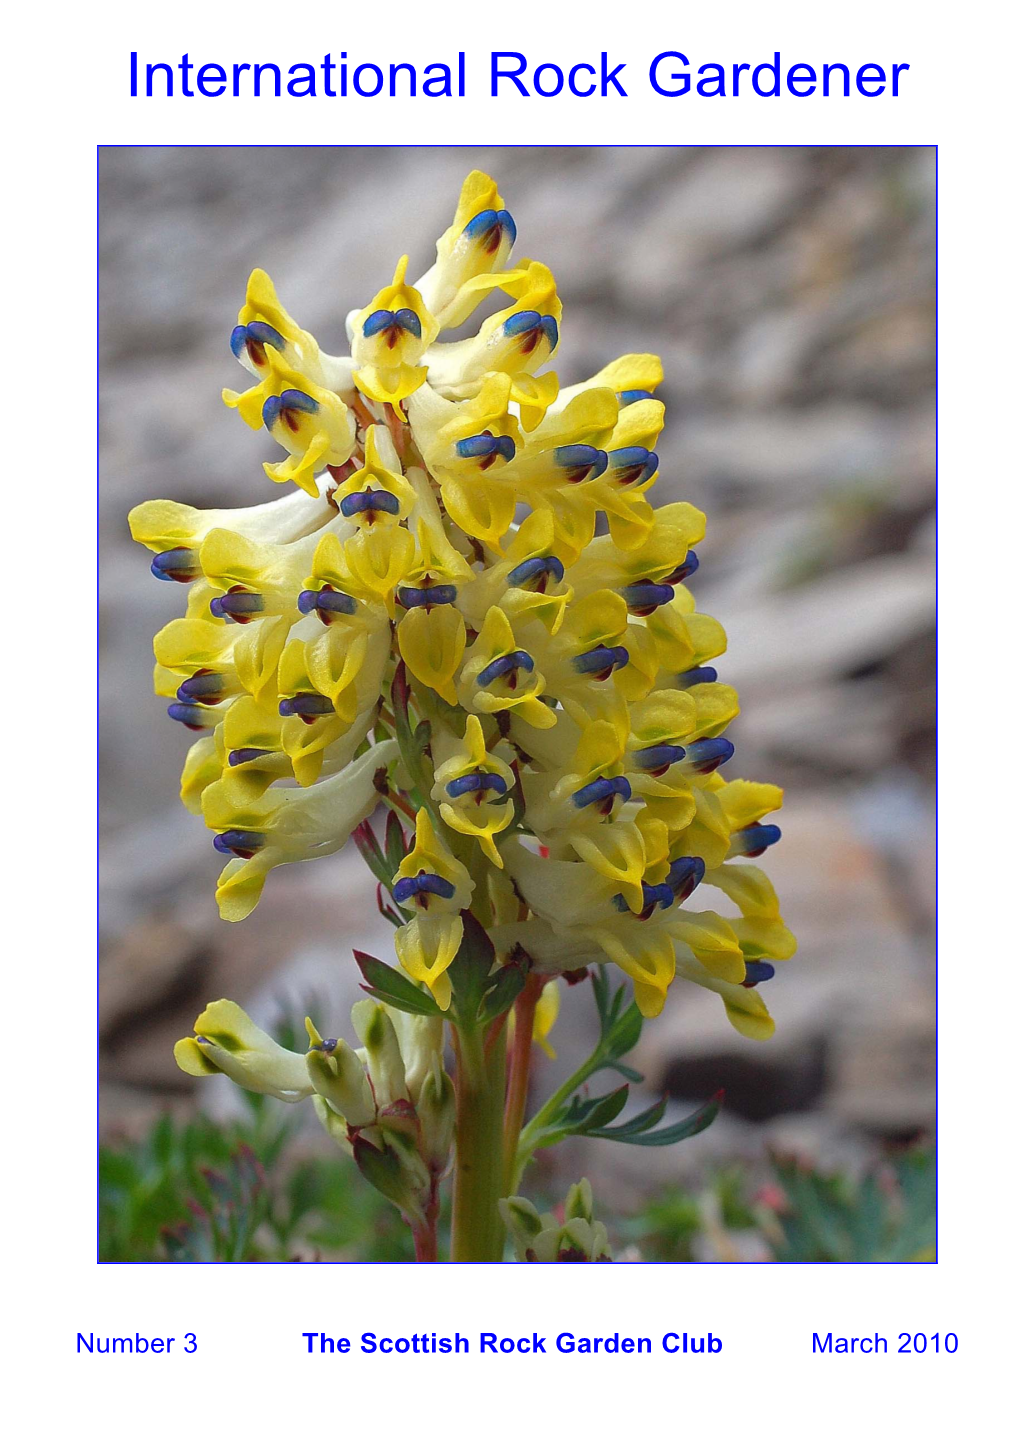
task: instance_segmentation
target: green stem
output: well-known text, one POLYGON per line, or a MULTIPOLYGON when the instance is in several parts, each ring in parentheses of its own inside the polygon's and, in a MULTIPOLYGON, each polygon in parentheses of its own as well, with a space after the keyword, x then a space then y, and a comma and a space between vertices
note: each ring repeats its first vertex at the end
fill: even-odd
POLYGON ((595 1073, 604 1065, 605 1058, 601 1044, 586 1061, 554 1092, 521 1132, 516 1153, 516 1167, 513 1179, 513 1189, 517 1187, 520 1179, 531 1158, 541 1145, 543 1130, 554 1121, 575 1092, 595 1073))
POLYGON ((503 1193, 503 1118, 505 1075, 505 1028, 500 1027, 487 1048, 482 1027, 454 1026, 454 1041, 457 1060, 456 1079, 456 1152, 453 1205, 451 1261, 501 1261, 503 1250, 503 1226, 497 1204, 503 1193))
POLYGON ((532 1038, 536 1007, 542 991, 544 979, 534 972, 529 975, 523 990, 517 1000, 514 1011, 514 1033, 511 1051, 504 1126, 504 1195, 510 1196, 517 1182, 517 1152, 526 1108, 533 1043, 532 1038))

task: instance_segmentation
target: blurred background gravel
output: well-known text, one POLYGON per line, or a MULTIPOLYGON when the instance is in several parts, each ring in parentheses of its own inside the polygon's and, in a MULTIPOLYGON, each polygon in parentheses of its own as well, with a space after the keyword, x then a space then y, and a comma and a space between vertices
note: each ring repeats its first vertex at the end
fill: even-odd
MULTIPOLYGON (((331 351, 344 351, 343 317, 389 279, 395 259, 409 249, 412 276, 426 269, 470 167, 494 173, 519 226, 518 251, 552 265, 566 311, 556 369, 568 383, 628 349, 659 351, 665 363, 667 420, 656 500, 690 499, 710 517, 695 588, 700 608, 721 617, 731 640, 720 674, 742 692, 735 772, 784 784, 783 841, 767 860, 801 950, 768 988, 777 1038, 755 1045, 730 1031, 715 997, 678 984, 661 1019, 647 1028, 637 1064, 682 1107, 725 1085, 728 1107, 715 1127, 681 1148, 650 1152, 591 1143, 555 1154, 563 1179, 585 1169, 608 1204, 626 1210, 656 1181, 690 1177, 724 1159, 760 1159, 767 1141, 828 1163, 857 1162, 931 1127, 934 1102, 934 310, 935 152, 927 148, 143 148, 100 150, 101 564, 101 1115, 107 1132, 133 1131, 164 1106, 230 1108, 229 1092, 209 1083, 198 1095, 172 1062, 171 1047, 207 999, 228 994, 268 1022, 280 1001, 323 997, 321 1026, 338 1031, 356 991, 351 944, 393 956, 357 855, 275 872, 252 921, 234 928, 217 920, 212 889, 220 863, 201 824, 176 803, 177 780, 188 739, 150 693, 151 635, 180 608, 182 593, 154 581, 123 520, 134 503, 166 495, 200 506, 250 504, 273 494, 259 467, 273 449, 220 404, 220 386, 238 384, 227 342, 251 267, 266 267, 290 310, 331 351)), ((581 1057, 595 1013, 585 988, 566 997, 556 1035, 560 1057, 538 1069, 543 1090, 581 1057)))

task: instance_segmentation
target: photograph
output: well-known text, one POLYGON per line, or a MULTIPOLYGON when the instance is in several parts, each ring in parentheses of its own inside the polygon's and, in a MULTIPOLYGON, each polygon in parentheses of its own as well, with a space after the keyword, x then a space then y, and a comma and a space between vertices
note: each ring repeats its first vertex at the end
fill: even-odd
POLYGON ((321 1263, 929 1264, 936 1262, 936 146, 765 143, 672 145, 100 144, 97 151, 99 867, 97 1260, 102 1264, 321 1263))

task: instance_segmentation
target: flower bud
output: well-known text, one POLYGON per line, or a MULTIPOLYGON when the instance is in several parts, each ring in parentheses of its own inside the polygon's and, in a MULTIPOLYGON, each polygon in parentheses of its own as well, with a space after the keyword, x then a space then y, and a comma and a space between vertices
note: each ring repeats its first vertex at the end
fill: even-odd
POLYGON ((425 1221, 424 1202, 428 1195, 430 1179, 412 1138, 400 1132, 380 1133, 380 1146, 363 1134, 356 1135, 353 1140, 354 1159, 362 1174, 370 1184, 397 1206, 411 1225, 420 1225, 425 1221))
POLYGON ((352 1022, 367 1054, 369 1075, 377 1106, 381 1108, 408 1096, 404 1064, 396 1031, 384 1007, 368 998, 355 1004, 351 1011, 352 1022))
POLYGON ((444 1021, 442 1017, 414 1015, 393 1010, 389 1015, 398 1037, 405 1073, 407 1091, 404 1095, 414 1104, 418 1102, 422 1086, 432 1067, 434 1057, 442 1061, 444 1038, 444 1021))
POLYGON ((438 1174, 445 1170, 453 1141, 456 1110, 453 1082, 443 1068, 439 1054, 433 1054, 432 1066, 423 1083, 417 1105, 417 1112, 421 1130, 421 1153, 431 1171, 438 1174))
POLYGON ((345 1121, 330 1105, 324 1097, 315 1094, 312 1099, 314 1109, 321 1124, 328 1135, 348 1156, 352 1155, 352 1146, 348 1136, 347 1126, 345 1121))
POLYGON ((502 1200, 499 1205, 502 1217, 513 1242, 518 1260, 533 1262, 598 1262, 611 1260, 606 1230, 603 1224, 594 1221, 592 1192, 588 1179, 583 1179, 569 1190, 564 1207, 565 1222, 561 1225, 553 1214, 540 1215, 531 1203, 519 1197, 502 1200))
POLYGON ((376 1117, 376 1105, 363 1063, 344 1039, 322 1039, 311 1022, 306 1018, 306 1025, 311 1045, 306 1057, 307 1072, 315 1091, 329 1103, 346 1121, 349 1127, 356 1128, 372 1125, 376 1117))
POLYGON ((592 1191, 590 1183, 586 1178, 573 1185, 568 1192, 565 1204, 565 1217, 568 1221, 575 1218, 581 1218, 590 1224, 593 1220, 593 1214, 594 1208, 592 1191))

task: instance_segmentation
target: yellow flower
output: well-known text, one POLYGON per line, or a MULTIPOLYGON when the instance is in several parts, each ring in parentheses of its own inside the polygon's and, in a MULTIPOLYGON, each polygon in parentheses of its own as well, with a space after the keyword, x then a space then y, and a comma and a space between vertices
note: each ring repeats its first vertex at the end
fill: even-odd
POLYGON ((268 376, 263 384, 265 395, 261 410, 262 423, 272 436, 289 454, 288 460, 278 463, 265 463, 263 469, 270 479, 277 482, 292 481, 311 496, 318 496, 317 475, 329 465, 340 466, 352 455, 356 433, 354 417, 338 394, 318 385, 288 365, 270 350, 268 376))
POLYGON ((417 812, 414 848, 403 860, 393 880, 393 897, 398 904, 414 911, 411 920, 398 928, 394 937, 398 959, 410 976, 426 985, 443 1011, 449 1007, 452 994, 449 978, 445 974, 458 952, 463 935, 463 923, 459 913, 470 904, 473 887, 470 876, 436 832, 426 809, 417 812))
POLYGON ((533 655, 517 645, 510 622, 499 607, 492 606, 487 613, 480 633, 466 654, 458 688, 459 701, 468 710, 485 715, 507 711, 515 713, 530 725, 540 728, 556 725, 556 715, 539 697, 545 686, 544 676, 537 670, 533 655))
POLYGON ((195 1036, 182 1039, 175 1045, 174 1054, 179 1067, 188 1074, 199 1077, 222 1072, 246 1090, 271 1095, 288 1102, 300 1101, 313 1091, 303 1055, 284 1049, 255 1024, 236 1003, 222 999, 208 1005, 195 1021, 195 1036))
POLYGON ((206 825, 217 833, 213 843, 219 853, 231 857, 220 876, 216 893, 221 917, 227 921, 242 921, 259 902, 267 874, 275 866, 329 855, 339 850, 355 828, 378 804, 377 772, 384 772, 397 755, 396 743, 386 741, 376 744, 331 779, 300 790, 270 789, 259 797, 230 775, 206 788, 202 798, 206 825))
POLYGON ((339 392, 352 389, 351 362, 321 352, 313 336, 299 327, 279 301, 271 279, 263 270, 255 269, 249 278, 245 302, 238 315, 238 323, 230 336, 230 347, 236 358, 256 379, 258 384, 242 394, 225 389, 222 396, 226 404, 236 408, 248 425, 257 430, 262 425, 262 408, 270 391, 264 383, 270 380, 274 355, 315 385, 339 392))
POLYGON ((487 291, 500 282, 498 273, 505 266, 516 237, 516 227, 492 179, 480 171, 472 171, 464 181, 453 222, 437 243, 437 260, 417 284, 425 304, 443 328, 453 328, 463 323, 487 291))
POLYGON ((352 323, 352 352, 355 365, 354 382, 371 399, 396 406, 418 388, 426 378, 426 367, 418 363, 438 332, 438 324, 427 308, 420 293, 405 281, 408 257, 404 256, 397 264, 392 284, 380 290, 369 305, 355 316, 352 323))
POLYGON ((514 785, 514 776, 509 766, 487 750, 481 723, 476 715, 468 715, 463 741, 445 732, 434 745, 434 759, 437 763, 432 797, 439 804, 441 817, 455 831, 476 839, 490 862, 502 869, 503 862, 493 840, 494 836, 506 829, 513 820, 513 807, 508 796, 514 785))

